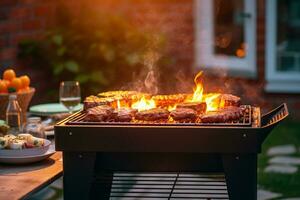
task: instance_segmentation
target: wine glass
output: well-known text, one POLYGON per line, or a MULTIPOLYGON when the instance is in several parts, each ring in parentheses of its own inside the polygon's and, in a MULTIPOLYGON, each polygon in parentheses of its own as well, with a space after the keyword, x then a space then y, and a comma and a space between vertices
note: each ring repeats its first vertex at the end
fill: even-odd
POLYGON ((60 83, 60 89, 59 91, 60 101, 68 110, 70 114, 71 114, 76 106, 79 105, 80 101, 81 101, 80 88, 79 82, 75 81, 64 81, 60 83))

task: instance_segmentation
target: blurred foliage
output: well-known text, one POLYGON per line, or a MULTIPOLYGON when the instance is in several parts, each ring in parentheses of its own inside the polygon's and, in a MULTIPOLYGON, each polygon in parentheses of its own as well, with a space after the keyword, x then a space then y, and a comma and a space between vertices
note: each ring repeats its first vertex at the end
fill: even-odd
MULTIPOLYGON (((147 52, 154 51, 159 55, 164 55, 163 51, 165 44, 164 38, 161 34, 150 31, 141 30, 128 22, 124 16, 95 12, 90 9, 82 9, 75 17, 65 9, 61 9, 58 14, 56 26, 47 32, 43 40, 23 40, 19 45, 19 58, 27 63, 32 67, 43 71, 48 75, 52 74, 48 86, 50 94, 57 93, 57 87, 59 82, 63 80, 79 80, 83 89, 83 95, 93 94, 105 89, 116 88, 133 80, 135 75, 139 74, 145 70, 146 56, 147 52)), ((155 64, 162 69, 167 64, 169 59, 163 56, 160 57, 155 64)))

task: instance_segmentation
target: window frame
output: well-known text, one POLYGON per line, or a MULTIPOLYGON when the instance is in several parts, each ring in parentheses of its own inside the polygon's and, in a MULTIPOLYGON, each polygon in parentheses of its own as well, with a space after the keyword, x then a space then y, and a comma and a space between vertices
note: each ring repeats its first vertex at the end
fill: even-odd
POLYGON ((265 76, 267 83, 264 89, 268 92, 281 93, 283 92, 288 93, 300 93, 300 73, 290 72, 284 72, 276 70, 277 62, 277 54, 276 49, 277 49, 276 45, 277 35, 277 6, 278 0, 266 0, 266 31, 265 35, 266 39, 266 60, 265 67, 266 71, 265 76))
POLYGON ((195 0, 195 7, 194 12, 195 18, 194 22, 195 32, 195 64, 196 68, 203 68, 209 71, 211 70, 222 69, 226 70, 229 74, 234 75, 255 78, 257 73, 256 60, 256 1, 254 0, 252 1, 244 0, 245 8, 245 12, 250 14, 251 19, 246 18, 245 31, 245 41, 248 45, 247 54, 245 58, 239 58, 232 56, 228 56, 218 55, 214 54, 213 49, 213 23, 212 0, 195 0))

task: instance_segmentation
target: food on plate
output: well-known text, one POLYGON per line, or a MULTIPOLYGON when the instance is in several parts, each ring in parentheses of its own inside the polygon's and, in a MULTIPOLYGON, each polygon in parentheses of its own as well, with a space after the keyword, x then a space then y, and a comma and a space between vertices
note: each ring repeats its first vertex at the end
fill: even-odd
POLYGON ((8 145, 8 140, 6 138, 2 137, 0 137, 0 149, 3 149, 7 147, 8 145))
POLYGON ((159 108, 155 108, 151 109, 142 111, 136 113, 135 118, 135 119, 143 121, 153 121, 168 120, 169 115, 169 111, 165 109, 159 108))
POLYGON ((45 142, 45 139, 35 137, 30 134, 23 133, 25 134, 19 134, 16 136, 9 134, 11 135, 6 135, 2 137, 0 137, 0 149, 19 149, 32 148, 44 146, 45 142))
POLYGON ((195 110, 188 108, 176 108, 175 110, 171 111, 170 115, 175 121, 184 122, 192 122, 196 120, 197 116, 197 114, 195 110))
POLYGON ((14 139, 9 141, 8 142, 8 149, 24 149, 26 147, 25 144, 26 142, 24 140, 14 139))
POLYGON ((9 126, 2 120, 0 120, 0 136, 3 135, 5 135, 7 132, 9 128, 9 126))
POLYGON ((222 109, 220 109, 217 111, 208 112, 200 117, 202 122, 205 123, 223 123, 233 121, 240 119, 243 115, 245 110, 241 107, 230 106, 222 109))
POLYGON ((93 122, 100 122, 105 121, 110 119, 114 111, 115 110, 111 107, 106 105, 102 105, 98 106, 88 109, 86 115, 84 119, 84 121, 93 122))
POLYGON ((25 75, 23 75, 19 77, 17 77, 15 71, 12 69, 8 69, 6 70, 5 70, 2 76, 3 80, 0 80, 0 93, 5 93, 24 92, 30 90, 30 80, 29 76, 25 75))

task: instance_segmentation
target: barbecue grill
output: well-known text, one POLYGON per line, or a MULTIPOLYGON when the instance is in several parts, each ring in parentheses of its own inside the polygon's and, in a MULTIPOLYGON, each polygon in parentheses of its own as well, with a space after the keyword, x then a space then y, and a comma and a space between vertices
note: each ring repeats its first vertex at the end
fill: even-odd
POLYGON ((257 195, 257 154, 261 152, 262 143, 271 131, 277 124, 288 116, 288 110, 286 104, 282 105, 270 112, 261 116, 259 107, 245 106, 246 112, 240 120, 226 123, 173 123, 135 122, 83 122, 85 113, 81 111, 58 123, 55 127, 55 135, 56 149, 63 152, 64 174, 64 199, 176 199, 210 199, 255 200, 257 195))

